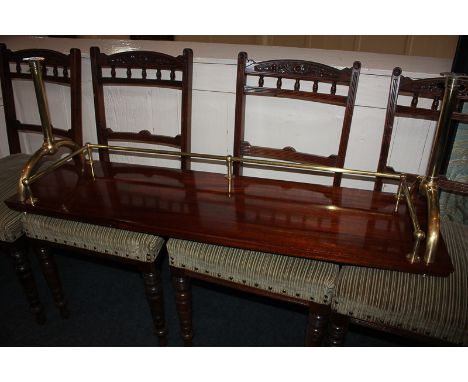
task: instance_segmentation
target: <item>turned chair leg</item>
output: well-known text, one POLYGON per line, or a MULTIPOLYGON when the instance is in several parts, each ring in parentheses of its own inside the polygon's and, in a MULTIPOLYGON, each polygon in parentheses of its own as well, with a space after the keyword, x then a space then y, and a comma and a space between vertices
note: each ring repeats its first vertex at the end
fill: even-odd
POLYGON ((180 323, 181 333, 185 346, 192 346, 193 333, 192 324, 192 296, 190 278, 184 275, 174 272, 172 279, 175 292, 176 307, 180 323))
POLYGON ((320 346, 324 332, 327 326, 329 310, 330 307, 311 303, 309 307, 308 323, 307 327, 306 336, 306 346, 320 346))
POLYGON ((55 304, 59 309, 61 317, 64 318, 68 318, 70 314, 68 308, 68 303, 65 298, 63 290, 61 281, 59 276, 57 267, 53 256, 50 252, 49 248, 43 245, 39 245, 36 249, 36 252, 42 272, 49 288, 52 294, 55 304))
POLYGON ((330 316, 330 321, 328 327, 328 341, 327 341, 330 346, 343 346, 346 334, 347 334, 349 323, 349 317, 340 314, 334 313, 330 316))
POLYGON ((24 242, 22 239, 12 244, 10 248, 10 256, 13 261, 16 273, 24 291, 30 306, 30 310, 33 314, 37 323, 41 325, 45 323, 46 319, 45 313, 42 305, 39 299, 36 283, 34 279, 29 259, 26 252, 24 242))
POLYGON ((146 296, 151 310, 155 332, 158 337, 160 347, 161 346, 167 346, 167 331, 165 327, 164 309, 162 288, 160 274, 154 263, 151 263, 148 269, 142 273, 143 275, 146 296))

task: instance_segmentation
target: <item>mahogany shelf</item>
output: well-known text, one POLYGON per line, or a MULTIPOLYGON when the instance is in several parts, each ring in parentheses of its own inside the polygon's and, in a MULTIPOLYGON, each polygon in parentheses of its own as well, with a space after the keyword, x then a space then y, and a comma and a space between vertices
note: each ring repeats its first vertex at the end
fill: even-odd
MULTIPOLYGON (((404 256, 413 250, 413 228, 405 203, 401 202, 398 213, 394 213, 395 196, 389 193, 241 176, 233 178, 233 193, 228 196, 226 176, 222 174, 95 161, 95 180, 88 174, 79 176, 72 164, 65 165, 40 179, 32 185, 33 196, 38 199, 34 206, 20 201, 17 194, 6 201, 8 206, 16 210, 163 236, 333 262, 432 275, 447 276, 454 270, 443 239, 440 242, 435 263, 428 266, 422 263, 412 264, 404 256)), ((421 224, 425 228, 426 207, 421 199, 415 202, 421 224)))

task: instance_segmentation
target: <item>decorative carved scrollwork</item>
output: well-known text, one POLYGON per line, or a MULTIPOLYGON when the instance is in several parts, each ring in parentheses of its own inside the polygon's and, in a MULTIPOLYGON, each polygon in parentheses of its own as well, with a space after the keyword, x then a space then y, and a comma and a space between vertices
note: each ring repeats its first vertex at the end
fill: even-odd
POLYGON ((137 52, 128 52, 118 53, 107 57, 106 64, 109 65, 121 66, 126 67, 130 66, 145 67, 179 67, 181 60, 181 55, 175 58, 171 56, 162 54, 157 54, 150 52, 139 51, 137 52))
POLYGON ((68 63, 68 56, 62 53, 46 49, 29 49, 25 50, 20 50, 15 52, 9 51, 10 61, 22 62, 25 58, 36 57, 44 57, 45 59, 42 65, 49 66, 61 66, 63 67, 65 63, 68 63))
POLYGON ((300 76, 317 78, 336 79, 342 76, 344 70, 349 72, 349 69, 340 70, 321 64, 308 61, 298 60, 272 60, 250 65, 247 68, 247 72, 252 72, 295 77, 300 76))
POLYGON ((445 78, 434 78, 415 80, 405 77, 401 77, 399 93, 409 93, 418 94, 419 96, 428 97, 440 96, 444 93, 445 83, 445 78))

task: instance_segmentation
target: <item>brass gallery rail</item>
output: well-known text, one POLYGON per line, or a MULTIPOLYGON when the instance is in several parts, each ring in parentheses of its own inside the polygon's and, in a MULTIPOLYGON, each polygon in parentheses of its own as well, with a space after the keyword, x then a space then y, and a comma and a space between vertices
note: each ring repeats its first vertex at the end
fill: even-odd
MULTIPOLYGON (((398 180, 399 184, 394 211, 397 212, 400 200, 405 199, 413 227, 414 244, 412 253, 406 255, 408 259, 411 263, 422 261, 417 253, 422 240, 426 239, 426 233, 421 229, 411 196, 417 186, 419 178, 413 186, 409 188, 407 182, 407 175, 403 173, 386 173, 313 165, 307 163, 289 162, 244 158, 234 157, 230 155, 225 156, 208 154, 137 148, 123 146, 103 145, 87 143, 87 144, 52 164, 44 170, 40 171, 33 175, 21 178, 20 183, 20 199, 33 205, 37 201, 33 196, 32 191, 30 186, 37 180, 53 171, 78 155, 81 157, 80 163, 84 163, 84 153, 86 153, 92 176, 94 180, 94 173, 92 151, 99 149, 105 149, 116 152, 123 152, 174 157, 186 157, 224 162, 226 164, 227 192, 230 196, 232 192, 233 164, 235 162, 258 165, 277 168, 286 168, 304 170, 312 172, 339 173, 358 176, 375 177, 398 180)), ((430 211, 431 209, 431 204, 427 204, 430 211)), ((84 171, 83 167, 80 171, 84 171)), ((438 208, 436 212, 438 215, 438 208)))

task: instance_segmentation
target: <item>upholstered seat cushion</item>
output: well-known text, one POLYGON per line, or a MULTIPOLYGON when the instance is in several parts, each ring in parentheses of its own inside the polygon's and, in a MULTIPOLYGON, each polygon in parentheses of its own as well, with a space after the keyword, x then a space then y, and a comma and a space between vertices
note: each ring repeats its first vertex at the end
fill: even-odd
POLYGON ((160 237, 152 235, 78 222, 31 214, 28 213, 23 216, 22 221, 24 230, 27 236, 34 239, 38 239, 107 254, 131 259, 143 262, 151 262, 155 260, 164 243, 164 239, 160 237))
POLYGON ((443 221, 442 226, 442 232, 450 254, 455 270, 449 277, 437 277, 358 267, 344 266, 340 272, 336 293, 331 308, 339 313, 359 319, 404 329, 459 344, 468 345, 468 227, 457 223, 443 221))
POLYGON ((334 264, 287 256, 252 251, 176 239, 168 239, 167 246, 171 266, 178 268, 184 268, 191 271, 264 290, 322 304, 330 304, 334 289, 339 267, 334 264))
POLYGON ((3 201, 17 192, 19 178, 22 168, 29 158, 28 154, 14 154, 0 159, 0 241, 7 242, 13 242, 19 238, 23 233, 23 232, 20 220, 21 215, 19 212, 9 209, 3 201))

